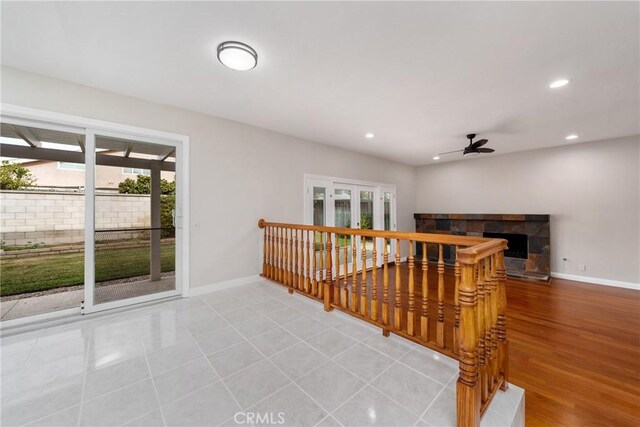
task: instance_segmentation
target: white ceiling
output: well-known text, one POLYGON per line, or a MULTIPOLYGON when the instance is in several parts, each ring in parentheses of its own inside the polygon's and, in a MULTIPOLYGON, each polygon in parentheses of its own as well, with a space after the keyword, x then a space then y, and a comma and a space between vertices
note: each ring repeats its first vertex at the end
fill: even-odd
MULTIPOLYGON (((20 69, 235 120, 311 140, 417 165, 431 163, 435 153, 463 148, 466 133, 477 132, 497 154, 567 144, 564 137, 571 132, 581 135, 574 143, 640 134, 640 2, 589 2, 339 3, 158 3, 2 2, 2 63, 20 69), (258 51, 259 64, 252 72, 234 72, 220 65, 214 51, 219 42, 235 39, 249 44, 258 51), (563 89, 551 90, 546 86, 557 77, 569 77, 573 82, 563 89), (363 138, 366 132, 375 132, 373 141, 363 138)), ((459 159, 449 155, 440 161, 459 159)))

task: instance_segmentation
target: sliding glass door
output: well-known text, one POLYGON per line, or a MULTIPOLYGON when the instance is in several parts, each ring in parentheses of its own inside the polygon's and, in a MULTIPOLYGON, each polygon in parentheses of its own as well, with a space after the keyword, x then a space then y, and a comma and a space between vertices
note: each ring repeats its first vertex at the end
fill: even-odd
POLYGON ((177 206, 176 189, 176 146, 158 143, 153 144, 128 138, 97 134, 95 138, 95 167, 93 173, 94 227, 93 238, 94 248, 92 292, 87 293, 85 304, 89 310, 98 310, 177 294, 175 275, 176 257, 176 239, 175 216, 177 206))
MULTIPOLYGON (((3 241, 10 237, 15 240, 16 256, 35 248, 44 255, 37 257, 24 257, 29 263, 24 274, 3 267, 3 292, 40 293, 36 296, 26 295, 23 301, 32 300, 34 308, 24 311, 24 316, 38 316, 45 318, 81 312, 87 313, 181 294, 188 277, 188 221, 182 209, 187 209, 187 186, 188 138, 184 136, 21 107, 3 106, 0 123, 2 132, 1 148, 4 155, 27 172, 30 179, 9 196, 21 201, 15 212, 26 212, 24 230, 2 230, 3 241), (56 314, 46 307, 61 308, 56 314), (58 292, 67 287, 69 292, 58 292), (60 295, 65 297, 62 305, 60 295)), ((3 193, 3 199, 11 198, 3 193)))

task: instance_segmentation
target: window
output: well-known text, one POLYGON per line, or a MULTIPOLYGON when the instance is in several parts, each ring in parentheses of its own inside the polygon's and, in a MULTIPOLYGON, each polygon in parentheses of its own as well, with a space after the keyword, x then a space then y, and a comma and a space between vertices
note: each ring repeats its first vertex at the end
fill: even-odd
POLYGON ((73 170, 84 171, 85 169, 85 164, 79 163, 62 162, 58 162, 58 169, 69 170, 73 170))
POLYGON ((122 171, 123 174, 145 175, 149 176, 150 174, 150 170, 146 169, 134 168, 123 168, 122 171))

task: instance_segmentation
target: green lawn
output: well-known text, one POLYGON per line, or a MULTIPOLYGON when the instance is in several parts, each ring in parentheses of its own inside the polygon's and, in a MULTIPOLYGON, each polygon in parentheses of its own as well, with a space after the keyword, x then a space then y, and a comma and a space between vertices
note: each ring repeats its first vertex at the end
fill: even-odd
MULTIPOLYGON (((84 284, 84 253, 43 256, 41 257, 8 259, 0 261, 0 295, 5 296, 51 289, 68 286, 80 285, 84 284)), ((150 266, 150 247, 141 248, 105 249, 96 252, 96 282, 139 276, 149 274, 150 266)), ((163 245, 161 249, 162 265, 162 272, 175 270, 175 249, 173 245, 163 245)))

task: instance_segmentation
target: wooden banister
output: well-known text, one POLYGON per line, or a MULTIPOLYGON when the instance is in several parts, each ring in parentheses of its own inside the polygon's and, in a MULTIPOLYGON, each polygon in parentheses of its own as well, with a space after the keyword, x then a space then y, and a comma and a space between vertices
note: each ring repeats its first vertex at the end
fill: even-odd
POLYGON ((477 426, 496 392, 506 389, 508 377, 508 353, 504 253, 507 248, 507 240, 478 237, 319 226, 271 222, 260 219, 258 227, 265 230, 262 245, 262 276, 285 286, 288 290, 322 302, 326 311, 336 309, 381 328, 384 335, 395 334, 453 358, 459 360, 459 375, 456 386, 457 426, 477 426), (430 260, 435 268, 429 269, 430 260), (407 261, 401 260, 404 252, 407 261))

